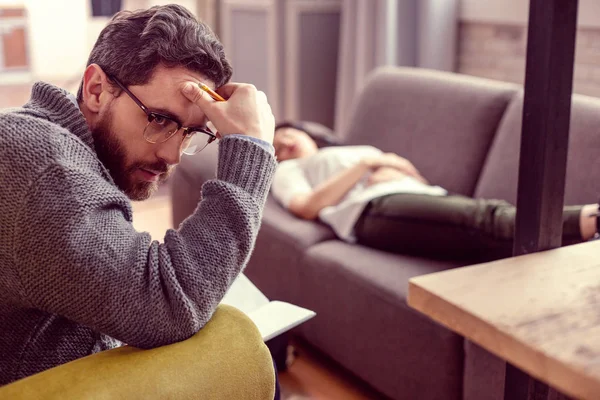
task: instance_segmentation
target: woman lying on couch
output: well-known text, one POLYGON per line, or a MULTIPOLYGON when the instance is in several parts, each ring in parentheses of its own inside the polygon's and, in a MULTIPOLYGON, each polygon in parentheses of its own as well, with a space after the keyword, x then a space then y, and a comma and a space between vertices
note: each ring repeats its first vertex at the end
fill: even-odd
MULTIPOLYGON (((485 261, 512 256, 516 208, 503 200, 476 199, 450 194, 444 188, 429 184, 411 162, 395 154, 385 153, 373 146, 338 146, 334 137, 322 126, 312 123, 284 123, 277 126, 274 143, 276 154, 280 163, 273 182, 272 193, 283 206, 296 216, 308 220, 319 220, 330 226, 342 240, 396 253, 466 261, 485 261)), ((563 245, 585 242, 595 236, 598 229, 595 215, 598 211, 598 203, 582 206, 565 206, 563 214, 563 245)))

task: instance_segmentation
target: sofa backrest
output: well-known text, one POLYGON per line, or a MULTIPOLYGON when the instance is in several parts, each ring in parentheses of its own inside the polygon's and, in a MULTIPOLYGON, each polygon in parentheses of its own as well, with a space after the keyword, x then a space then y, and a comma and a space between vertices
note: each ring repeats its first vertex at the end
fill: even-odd
MULTIPOLYGON (((578 95, 574 95, 572 101, 571 122, 565 194, 565 204, 571 205, 592 203, 596 202, 600 193, 600 99, 578 95)), ((504 199, 516 205, 518 174, 518 170, 522 117, 523 96, 520 94, 514 98, 509 106, 501 123, 496 137, 491 147, 475 192, 475 197, 504 199)))
POLYGON ((515 85, 455 74, 420 69, 389 67, 374 71, 354 103, 351 120, 342 136, 346 144, 369 144, 389 152, 394 152, 409 159, 431 183, 443 186, 453 192, 468 195, 473 194, 490 145, 507 106, 518 89, 515 85))

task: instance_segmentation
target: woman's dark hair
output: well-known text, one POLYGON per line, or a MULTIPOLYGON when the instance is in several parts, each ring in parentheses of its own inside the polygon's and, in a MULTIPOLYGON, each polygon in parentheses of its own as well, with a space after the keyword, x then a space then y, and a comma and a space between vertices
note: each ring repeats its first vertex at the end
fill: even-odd
POLYGON ((314 140, 318 148, 321 148, 341 145, 341 143, 332 130, 321 124, 315 122, 305 121, 292 122, 290 121, 284 121, 277 124, 274 131, 276 131, 281 128, 291 127, 305 132, 310 138, 314 140))
MULTIPOLYGON (((162 6, 156 6, 146 10, 124 11, 117 13, 102 31, 91 52, 87 65, 98 64, 106 74, 117 77, 124 85, 143 85, 150 81, 155 68, 160 64, 169 67, 183 67, 203 75, 219 87, 228 82, 232 74, 232 67, 226 58, 223 46, 210 28, 204 23, 197 20, 195 16, 184 7, 174 4, 162 6)), ((80 102, 82 99, 82 81, 77 96, 80 102)))

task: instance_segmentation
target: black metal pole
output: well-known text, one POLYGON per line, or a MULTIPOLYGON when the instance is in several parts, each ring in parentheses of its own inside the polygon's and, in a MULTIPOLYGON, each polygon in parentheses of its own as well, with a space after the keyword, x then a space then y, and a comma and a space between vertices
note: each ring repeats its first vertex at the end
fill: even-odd
POLYGON ((529 21, 525 85, 517 205, 517 215, 514 254, 518 255, 555 248, 561 246, 562 226, 562 217, 569 131, 578 0, 531 0, 529 21))
MULTIPOLYGON (((577 16, 578 0, 530 0, 527 48, 527 60, 525 74, 525 92, 523 106, 523 123, 521 133, 521 149, 519 165, 519 185, 517 199, 517 217, 513 255, 520 255, 560 247, 562 238, 562 212, 564 203, 565 181, 569 143, 569 127, 571 116, 571 96, 573 88, 573 66, 575 55, 575 43, 577 31, 577 16)), ((557 394, 539 381, 531 378, 514 366, 507 364, 504 400, 531 400, 546 399, 557 394)))
MULTIPOLYGON (((514 255, 520 255, 560 247, 562 234, 562 217, 568 145, 575 45, 577 25, 578 0, 530 0, 526 71, 520 158, 514 255)), ((549 395, 547 387, 507 363, 504 400, 546 399, 549 395)), ((550 391, 551 396, 557 395, 550 391)))

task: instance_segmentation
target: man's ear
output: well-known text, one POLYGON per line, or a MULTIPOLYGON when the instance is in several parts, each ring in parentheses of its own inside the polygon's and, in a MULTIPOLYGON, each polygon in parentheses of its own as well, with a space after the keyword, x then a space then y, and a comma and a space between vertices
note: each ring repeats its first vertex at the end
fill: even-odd
POLYGON ((99 113, 103 105, 108 99, 108 97, 113 97, 113 89, 107 80, 107 76, 100 66, 96 64, 91 64, 86 69, 83 76, 82 97, 85 104, 88 110, 95 113, 99 113))

